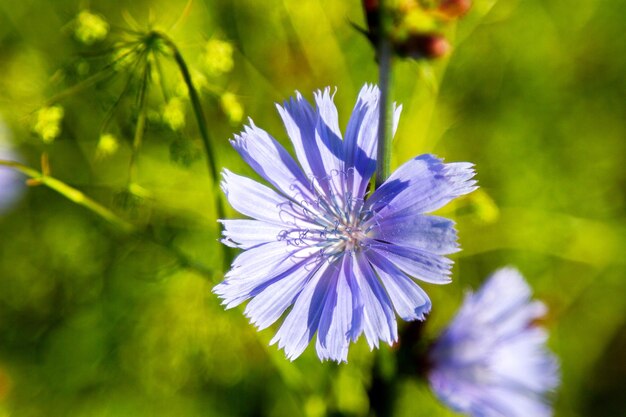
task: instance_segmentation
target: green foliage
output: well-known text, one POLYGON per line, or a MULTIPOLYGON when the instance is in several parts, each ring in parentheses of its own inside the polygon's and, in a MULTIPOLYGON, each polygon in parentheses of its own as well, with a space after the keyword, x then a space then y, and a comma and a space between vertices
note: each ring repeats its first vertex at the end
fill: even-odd
MULTIPOLYGON (((348 22, 364 26, 360 1, 286 0, 281 2, 188 0, 90 1, 88 12, 79 0, 0 1, 0 114, 26 164, 39 170, 42 153, 47 155, 50 175, 80 192, 71 201, 35 181, 16 208, 0 216, 0 416, 368 416, 373 355, 362 340, 352 350, 348 365, 321 364, 311 349, 292 364, 268 344, 272 329, 257 333, 238 309, 224 311, 210 290, 221 279, 229 253, 218 242, 220 192, 207 173, 198 128, 184 80, 163 40, 149 37, 155 30, 165 34, 178 45, 200 97, 218 166, 253 175, 227 143, 248 115, 286 145, 286 135, 273 105, 299 90, 306 95, 315 88, 336 84, 340 123, 344 127, 360 86, 377 78, 372 46, 348 22), (140 231, 127 232, 80 201, 83 193, 140 231)), ((475 0, 475 6, 449 35, 454 50, 446 60, 432 63, 397 62, 392 93, 405 106, 394 144, 394 166, 419 153, 433 152, 451 161, 474 161, 482 189, 446 209, 458 222, 463 251, 457 255, 452 285, 427 288, 435 306, 424 333, 433 338, 454 313, 466 288, 476 288, 491 271, 504 264, 516 264, 551 310, 545 324, 552 333, 550 344, 562 360, 563 383, 556 400, 557 417, 626 415, 619 388, 626 378, 622 349, 626 327, 625 205, 626 97, 623 21, 624 0, 603 1, 475 0)), ((397 386, 396 416, 452 416, 422 384, 402 379, 397 386)))

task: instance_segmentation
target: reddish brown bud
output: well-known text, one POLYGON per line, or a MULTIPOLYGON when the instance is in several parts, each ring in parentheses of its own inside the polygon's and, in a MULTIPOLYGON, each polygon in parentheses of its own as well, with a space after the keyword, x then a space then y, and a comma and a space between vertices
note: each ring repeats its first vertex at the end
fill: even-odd
POLYGON ((456 18, 464 15, 470 9, 472 4, 471 0, 444 0, 439 4, 438 10, 448 18, 456 18))
POLYGON ((424 49, 425 55, 429 58, 439 58, 445 56, 450 51, 451 47, 449 43, 445 37, 437 35, 426 37, 424 44, 424 49))
POLYGON ((402 43, 395 45, 395 49, 398 54, 402 56, 407 56, 416 59, 432 59, 439 58, 446 55, 451 50, 450 45, 446 38, 438 34, 416 34, 411 36, 402 43))

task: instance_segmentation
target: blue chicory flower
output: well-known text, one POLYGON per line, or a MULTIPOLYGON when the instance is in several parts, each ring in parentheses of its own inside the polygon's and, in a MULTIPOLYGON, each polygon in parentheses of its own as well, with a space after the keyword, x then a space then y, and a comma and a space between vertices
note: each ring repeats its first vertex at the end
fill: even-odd
POLYGON ((512 268, 504 268, 494 273, 476 294, 469 293, 456 316, 432 347, 429 357, 430 367, 428 378, 432 389, 442 401, 454 409, 474 417, 546 417, 552 415, 552 409, 544 395, 558 386, 559 376, 557 360, 546 348, 547 332, 533 323, 547 312, 544 304, 538 301, 530 301, 531 290, 519 272, 512 268))
MULTIPOLYGON (((252 122, 230 142, 247 163, 278 191, 224 169, 222 187, 231 205, 239 212, 253 219, 223 221, 223 243, 244 250, 234 261, 223 282, 213 289, 229 309, 251 298, 244 313, 260 329, 267 328, 292 307, 270 344, 277 343, 291 361, 302 353, 317 332, 316 350, 322 360, 346 361, 350 342, 355 341, 364 333, 370 348, 378 347, 379 339, 391 345, 398 339, 394 310, 405 320, 422 320, 432 307, 428 296, 410 277, 434 284, 448 284, 452 261, 443 256, 459 250, 453 222, 444 218, 424 214, 440 208, 453 199, 475 189, 474 172, 470 163, 445 163, 431 155, 419 156, 402 165, 377 189, 369 194, 370 180, 376 169, 379 91, 376 86, 365 85, 360 92, 343 140, 338 124, 337 111, 329 88, 315 93, 316 110, 300 95, 277 107, 295 149, 299 165, 275 139, 252 122)), ((402 108, 397 106, 394 110, 394 132, 402 108)))
MULTIPOLYGON (((21 174, 10 168, 5 166, 0 166, 0 214, 8 211, 16 202, 22 193, 24 188, 24 182, 21 174)), ((0 119, 0 160, 18 161, 19 157, 11 148, 8 142, 9 133, 7 128, 0 119)))

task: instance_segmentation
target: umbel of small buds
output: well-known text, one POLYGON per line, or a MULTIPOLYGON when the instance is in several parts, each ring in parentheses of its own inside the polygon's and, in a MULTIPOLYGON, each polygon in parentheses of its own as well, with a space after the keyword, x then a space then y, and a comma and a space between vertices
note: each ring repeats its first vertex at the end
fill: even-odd
POLYGON ((557 360, 546 348, 547 332, 534 323, 545 314, 546 308, 543 303, 531 300, 531 290, 520 273, 511 267, 495 271, 479 291, 467 295, 458 313, 430 350, 428 377, 431 387, 440 399, 454 409, 474 417, 549 417, 552 413, 552 408, 544 396, 558 386, 559 376, 557 360))
MULTIPOLYGON (((260 330, 269 327, 291 308, 271 343, 283 348, 289 360, 297 358, 317 333, 316 350, 321 360, 347 361, 349 345, 363 334, 372 349, 382 341, 391 345, 398 340, 396 313, 404 320, 423 320, 432 307, 429 297, 412 278, 431 284, 448 284, 452 261, 445 256, 459 250, 454 223, 448 219, 426 214, 442 207, 453 199, 476 189, 472 163, 446 163, 432 155, 420 155, 401 166, 372 193, 370 180, 375 172, 380 93, 376 86, 365 85, 361 90, 343 138, 338 125, 338 114, 329 88, 315 93, 315 109, 299 93, 278 109, 295 150, 298 162, 271 136, 252 122, 230 142, 243 158, 274 189, 224 169, 222 187, 232 207, 252 219, 223 220, 223 244, 245 250, 234 261, 223 282, 213 289, 229 309, 251 298, 244 312, 260 330)), ((398 123, 401 107, 395 107, 394 130, 398 123)))
POLYGON ((471 0, 436 0, 432 1, 414 0, 405 0, 397 1, 385 6, 389 10, 381 11, 379 0, 363 0, 368 28, 364 33, 373 44, 377 44, 380 36, 387 36, 397 56, 415 59, 432 59, 442 57, 450 51, 451 47, 444 34, 450 23, 458 19, 467 13, 471 6, 471 0), (386 23, 382 23, 381 13, 388 13, 389 17, 386 23))

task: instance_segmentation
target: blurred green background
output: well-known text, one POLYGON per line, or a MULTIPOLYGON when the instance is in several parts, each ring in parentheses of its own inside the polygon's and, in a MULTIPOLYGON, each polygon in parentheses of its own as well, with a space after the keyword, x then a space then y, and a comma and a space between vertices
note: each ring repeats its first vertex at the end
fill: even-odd
MULTIPOLYGON (((180 75, 170 59, 153 60, 146 76, 137 57, 119 61, 121 40, 132 38, 134 30, 161 29, 178 45, 198 85, 219 167, 252 175, 226 141, 241 128, 244 114, 286 144, 286 135, 273 105, 299 90, 308 98, 316 87, 336 86, 340 125, 345 126, 360 86, 378 77, 372 47, 349 23, 365 24, 360 4, 357 0, 209 1, 0 0, 0 116, 7 127, 3 140, 11 142, 25 164, 40 170, 41 153, 48 155, 51 174, 150 233, 129 234, 44 186, 29 187, 12 209, 0 215, 0 416, 364 416, 370 413, 367 394, 373 357, 363 340, 351 348, 348 365, 320 364, 312 348, 292 364, 269 343, 273 329, 257 333, 242 314, 242 308, 224 311, 210 290, 222 277, 224 250, 218 242, 215 202, 220 193, 207 176, 199 133, 180 75), (146 85, 145 134, 129 178, 132 145, 141 107, 137 96, 146 85)), ((433 152, 449 161, 474 161, 482 190, 444 209, 458 224, 463 251, 455 256, 454 283, 443 287, 426 286, 435 308, 427 322, 426 335, 434 337, 455 312, 466 289, 477 287, 494 268, 516 264, 551 310, 544 324, 551 330, 550 346, 561 358, 563 379, 555 404, 556 416, 626 416, 626 363, 625 194, 626 184, 626 39, 623 13, 626 1, 476 0, 473 10, 449 33, 454 53, 433 65, 399 61, 394 72, 394 97, 405 106, 394 145, 395 166, 420 153, 433 152)), ((398 388, 395 416, 452 416, 420 382, 403 382, 398 388)))

